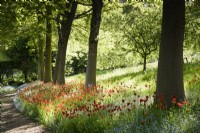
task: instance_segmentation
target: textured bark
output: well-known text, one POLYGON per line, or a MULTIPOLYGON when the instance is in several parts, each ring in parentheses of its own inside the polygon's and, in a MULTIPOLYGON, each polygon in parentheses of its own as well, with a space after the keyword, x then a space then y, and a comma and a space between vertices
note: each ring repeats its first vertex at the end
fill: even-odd
POLYGON ((38 39, 39 53, 38 69, 38 80, 39 80, 43 81, 44 79, 44 41, 40 35, 39 35, 38 39))
POLYGON ((171 101, 171 97, 176 96, 178 101, 185 99, 184 87, 183 82, 183 44, 184 38, 185 16, 185 1, 183 0, 164 0, 163 5, 163 13, 162 28, 161 39, 159 55, 158 70, 157 76, 157 80, 156 95, 159 96, 163 96, 165 104, 170 107, 172 103, 171 101))
MULTIPOLYGON (((38 68, 38 80, 39 80, 43 81, 44 79, 44 40, 42 36, 42 33, 39 33, 38 36, 38 41, 39 53, 38 68)), ((39 15, 38 18, 38 25, 42 24, 41 23, 41 19, 42 19, 39 15)))
POLYGON ((93 9, 91 21, 91 26, 89 40, 89 44, 88 59, 86 73, 86 81, 85 85, 87 89, 88 88, 91 87, 96 86, 96 72, 97 56, 98 38, 100 25, 101 21, 101 13, 103 6, 103 1, 101 0, 92 0, 92 5, 93 9))
POLYGON ((64 13, 63 18, 61 24, 61 31, 59 35, 59 38, 60 42, 58 44, 58 52, 56 65, 57 71, 56 69, 57 73, 55 76, 55 78, 54 82, 55 82, 61 85, 61 84, 65 84, 65 63, 66 55, 67 45, 71 30, 72 25, 75 15, 77 7, 77 3, 73 0, 69 1, 70 2, 66 4, 66 9, 69 9, 71 6, 70 12, 66 11, 64 13))
POLYGON ((47 6, 46 11, 46 18, 47 16, 46 21, 46 40, 45 55, 45 70, 44 81, 45 83, 53 81, 52 80, 52 58, 51 56, 52 48, 51 44, 52 38, 51 32, 52 34, 52 27, 50 17, 52 13, 52 12, 49 6, 47 6))

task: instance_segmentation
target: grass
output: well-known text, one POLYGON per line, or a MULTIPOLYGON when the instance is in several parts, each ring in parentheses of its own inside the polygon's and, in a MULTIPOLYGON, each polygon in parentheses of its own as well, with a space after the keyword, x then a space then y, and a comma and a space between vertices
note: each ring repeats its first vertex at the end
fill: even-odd
POLYGON ((200 70, 199 63, 185 64, 184 75, 186 93, 188 100, 181 103, 174 102, 174 107, 167 109, 161 104, 153 104, 155 85, 155 77, 156 73, 155 64, 150 64, 148 72, 141 72, 141 66, 137 67, 122 68, 120 69, 97 72, 97 87, 93 90, 84 90, 84 73, 66 78, 67 84, 61 86, 49 84, 39 84, 25 89, 19 93, 19 97, 25 112, 30 116, 38 119, 42 123, 51 128, 53 132, 60 133, 103 133, 101 132, 110 133, 143 132, 148 133, 161 132, 173 132, 180 133, 185 132, 192 133, 200 130, 200 121, 200 95, 200 70))

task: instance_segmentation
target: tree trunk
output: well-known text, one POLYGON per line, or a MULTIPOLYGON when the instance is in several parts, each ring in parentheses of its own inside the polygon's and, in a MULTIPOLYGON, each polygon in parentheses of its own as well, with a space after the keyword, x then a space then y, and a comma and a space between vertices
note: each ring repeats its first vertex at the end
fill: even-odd
POLYGON ((38 39, 39 53, 38 69, 38 79, 42 81, 44 80, 44 41, 40 35, 39 35, 38 39))
MULTIPOLYGON (((56 66, 57 70, 58 68, 57 73, 57 83, 61 85, 61 84, 65 84, 65 63, 66 55, 67 45, 71 30, 72 25, 75 15, 77 7, 77 3, 73 0, 66 4, 66 9, 69 9, 71 6, 71 8, 70 12, 66 11, 64 13, 63 18, 61 24, 61 33, 59 37, 60 41, 60 43, 58 45, 60 44, 60 47, 59 47, 57 59, 58 63, 55 64, 59 66, 56 66), (60 49, 60 54, 59 52, 60 49), (72 3, 72 7, 71 5, 72 3)), ((56 82, 56 79, 55 80, 56 82)))
POLYGON ((91 26, 89 40, 89 44, 88 59, 86 73, 86 81, 85 85, 87 89, 88 88, 91 87, 96 86, 96 72, 97 56, 98 38, 100 25, 101 21, 101 13, 103 6, 103 1, 101 0, 92 0, 92 5, 93 9, 91 21, 91 26))
POLYGON ((45 72, 44 81, 45 83, 53 81, 52 80, 52 60, 51 53, 52 49, 51 45, 52 35, 51 36, 52 31, 52 27, 50 17, 52 14, 52 12, 49 6, 47 4, 46 11, 46 18, 47 16, 46 21, 46 41, 45 56, 45 72))
POLYGON ((146 65, 147 55, 145 53, 143 56, 143 71, 146 71, 146 65))
POLYGON ((28 73, 25 72, 24 75, 25 83, 29 82, 28 81, 28 73))
MULTIPOLYGON (((43 81, 44 79, 44 41, 42 35, 42 33, 38 33, 38 40, 39 54, 38 69, 38 80, 39 80, 43 81)), ((39 15, 38 18, 38 25, 42 24, 41 23, 41 19, 42 19, 39 15)))
POLYGON ((61 56, 61 51, 62 47, 61 46, 61 41, 59 37, 58 44, 58 50, 56 59, 56 63, 54 71, 53 79, 53 83, 55 83, 55 85, 58 81, 58 72, 59 70, 58 67, 59 69, 60 59, 62 55, 61 56))
POLYGON ((60 56, 61 52, 61 36, 60 21, 60 15, 58 15, 56 21, 57 21, 57 25, 58 35, 59 36, 58 41, 58 48, 56 60, 56 63, 54 71, 53 79, 53 83, 55 83, 56 85, 58 78, 58 70, 60 59, 61 54, 60 56))
POLYGON ((161 39, 159 55, 158 67, 157 80, 156 95, 159 96, 163 96, 165 104, 170 107, 172 103, 171 100, 173 96, 176 96, 178 101, 185 99, 184 87, 183 82, 183 44, 184 38, 185 16, 185 1, 183 0, 164 0, 163 5, 163 14, 161 39))

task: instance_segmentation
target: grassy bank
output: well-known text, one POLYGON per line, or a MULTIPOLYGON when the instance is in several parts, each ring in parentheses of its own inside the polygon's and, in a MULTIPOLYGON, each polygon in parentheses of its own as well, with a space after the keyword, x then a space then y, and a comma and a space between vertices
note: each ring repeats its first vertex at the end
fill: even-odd
POLYGON ((51 128, 53 132, 76 133, 83 133, 106 132, 110 133, 114 132, 118 133, 125 132, 183 132, 194 132, 199 131, 200 123, 199 105, 200 95, 200 64, 198 63, 185 64, 184 71, 185 88, 186 92, 187 100, 180 103, 176 103, 176 99, 174 99, 174 107, 170 109, 166 109, 162 103, 158 104, 152 104, 154 98, 156 74, 155 64, 150 64, 149 70, 145 72, 141 72, 141 66, 137 67, 124 68, 98 72, 97 81, 98 84, 95 90, 84 90, 84 74, 74 75, 76 76, 66 77, 67 82, 65 85, 61 86, 49 84, 41 84, 31 87, 25 89, 19 94, 20 100, 23 104, 24 111, 30 116, 38 119, 42 123, 51 128))

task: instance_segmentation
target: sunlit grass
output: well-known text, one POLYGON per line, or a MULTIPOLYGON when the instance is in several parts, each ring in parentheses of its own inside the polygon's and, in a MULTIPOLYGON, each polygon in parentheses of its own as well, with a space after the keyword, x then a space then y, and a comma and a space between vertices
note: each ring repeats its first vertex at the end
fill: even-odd
POLYGON ((188 101, 180 103, 174 103, 174 107, 171 109, 166 109, 163 104, 153 104, 154 98, 153 92, 155 91, 155 80, 156 71, 155 66, 149 67, 151 69, 141 73, 141 66, 137 67, 123 68, 115 70, 109 70, 102 73, 98 72, 97 80, 98 86, 93 90, 84 88, 84 75, 82 74, 77 75, 66 78, 67 82, 65 85, 61 86, 49 84, 40 84, 27 88, 20 93, 19 92, 20 99, 23 104, 24 108, 28 115, 38 119, 41 122, 52 129, 52 131, 60 133, 70 132, 73 133, 83 132, 87 133, 92 132, 120 133, 133 132, 194 132, 199 130, 200 124, 199 106, 200 92, 200 74, 199 63, 195 63, 191 64, 187 64, 184 69, 185 88, 188 101))
MULTIPOLYGON (((123 83, 129 86, 137 85, 139 89, 144 91, 146 87, 145 88, 145 84, 150 84, 154 82, 156 77, 155 69, 157 66, 157 62, 153 62, 155 63, 149 63, 147 64, 147 68, 148 68, 146 72, 143 72, 142 69, 143 66, 141 65, 132 67, 113 69, 115 70, 103 70, 103 72, 99 71, 97 71, 97 85, 100 85, 109 84, 109 87, 111 87, 121 84, 119 83, 123 83)), ((85 74, 80 74, 72 76, 67 76, 66 78, 66 82, 69 82, 74 81, 84 83, 85 81, 85 74)))

